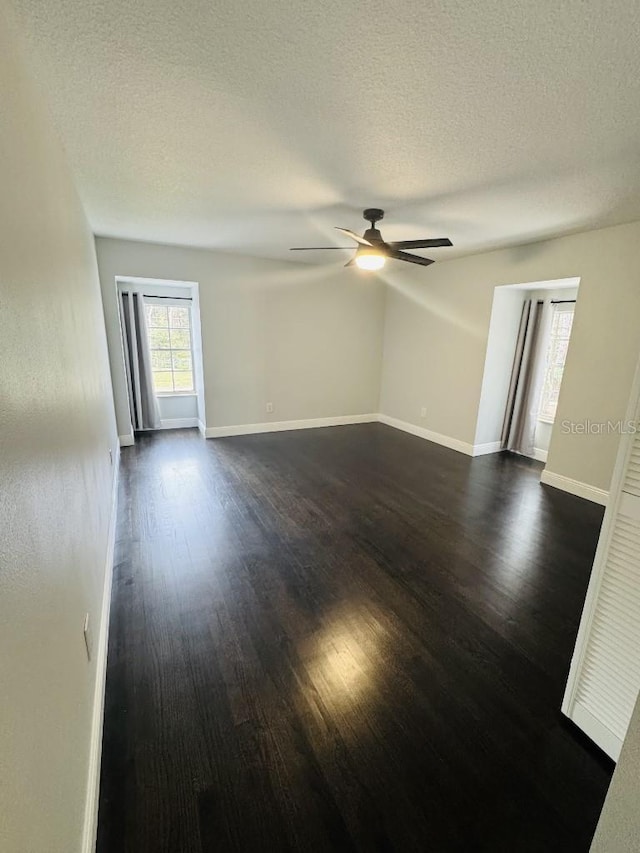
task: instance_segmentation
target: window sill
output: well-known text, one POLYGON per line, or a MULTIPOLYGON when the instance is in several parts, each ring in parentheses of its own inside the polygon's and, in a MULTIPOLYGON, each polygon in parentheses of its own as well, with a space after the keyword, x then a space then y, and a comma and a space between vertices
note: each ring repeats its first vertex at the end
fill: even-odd
POLYGON ((538 421, 546 424, 553 425, 555 422, 555 418, 544 417, 542 416, 538 416, 538 421))
POLYGON ((171 392, 156 392, 155 396, 159 398, 172 397, 196 397, 198 392, 192 391, 173 391, 171 392))

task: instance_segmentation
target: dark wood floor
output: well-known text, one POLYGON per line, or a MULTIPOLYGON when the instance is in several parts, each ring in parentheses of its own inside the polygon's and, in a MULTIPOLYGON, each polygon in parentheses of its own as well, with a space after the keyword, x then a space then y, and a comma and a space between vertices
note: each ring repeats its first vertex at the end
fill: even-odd
POLYGON ((603 511, 595 505, 538 484, 540 465, 504 453, 473 459, 377 424, 203 441, 194 430, 156 434, 123 451, 119 527, 109 650, 98 851, 104 853, 209 853, 220 851, 587 851, 610 777, 611 765, 562 719, 559 708, 603 511))

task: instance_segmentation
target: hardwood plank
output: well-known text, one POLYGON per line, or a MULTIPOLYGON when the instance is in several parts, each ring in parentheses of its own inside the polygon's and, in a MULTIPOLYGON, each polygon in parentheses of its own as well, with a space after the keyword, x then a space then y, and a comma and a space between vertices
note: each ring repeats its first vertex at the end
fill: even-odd
POLYGON ((587 851, 609 781, 612 763, 562 719, 559 708, 602 517, 601 507, 539 485, 540 465, 510 454, 470 458, 378 424, 202 441, 191 429, 145 436, 123 452, 118 537, 109 650, 98 844, 98 853, 210 853, 214 851, 587 851))

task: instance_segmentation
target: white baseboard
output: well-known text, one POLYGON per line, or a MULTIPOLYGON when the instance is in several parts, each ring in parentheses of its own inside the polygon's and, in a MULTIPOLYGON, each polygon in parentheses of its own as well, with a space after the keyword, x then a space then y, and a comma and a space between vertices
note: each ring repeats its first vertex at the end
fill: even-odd
POLYGON ((198 418, 176 418, 172 419, 161 419, 159 429, 163 430, 167 429, 190 428, 199 427, 199 422, 198 418))
POLYGON ((539 448, 534 448, 532 458, 536 460, 542 462, 546 464, 548 457, 548 451, 543 450, 539 448))
POLYGON ((98 639, 96 646, 95 683, 93 702, 89 761, 82 844, 82 853, 94 853, 96 844, 98 814, 104 707, 110 608, 116 535, 119 462, 119 451, 115 458, 110 515, 104 577, 103 594, 98 639))
POLYGON ((427 429, 399 419, 383 414, 378 414, 377 419, 384 424, 446 447, 463 453, 470 456, 474 456, 474 446, 469 443, 463 441, 452 437, 437 433, 427 429))
MULTIPOLYGON (((502 449, 499 441, 473 445, 456 438, 444 435, 388 415, 373 414, 261 423, 216 427, 205 427, 201 422, 197 422, 198 427, 206 438, 215 438, 342 425, 362 423, 379 422, 448 448, 474 457, 498 452, 502 449)), ((540 478, 543 483, 605 506, 610 494, 606 491, 582 482, 545 470, 540 478)), ((533 458, 546 462, 546 452, 537 449, 533 458)))
POLYGON ((472 452, 472 456, 477 456, 490 454, 502 451, 502 446, 500 441, 486 443, 473 445, 472 452))
POLYGON ((204 423, 200 420, 198 418, 197 422, 197 426, 202 436, 206 438, 206 427, 204 423))
POLYGON ((600 488, 585 483, 547 470, 542 471, 541 479, 541 483, 545 484, 599 504, 606 507, 609 497, 609 492, 600 488))
POLYGON ((468 455, 475 456, 498 452, 501 448, 500 441, 476 445, 420 427, 410 423, 384 414, 371 413, 367 414, 297 420, 248 424, 218 427, 205 427, 199 422, 199 428, 206 438, 214 438, 283 431, 375 422, 379 422, 468 455))
POLYGON ((376 414, 365 414, 361 415, 354 415, 274 422, 270 422, 218 427, 206 427, 205 432, 205 438, 214 438, 274 432, 325 427, 376 422, 380 417, 376 414))
POLYGON ((131 446, 135 445, 135 441, 133 433, 129 434, 123 435, 118 436, 119 443, 120 447, 131 446))

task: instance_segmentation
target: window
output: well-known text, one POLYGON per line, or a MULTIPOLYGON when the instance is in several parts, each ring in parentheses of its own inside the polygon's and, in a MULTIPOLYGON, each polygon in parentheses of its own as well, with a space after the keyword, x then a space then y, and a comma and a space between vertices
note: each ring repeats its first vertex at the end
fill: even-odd
POLYGON ((551 321, 551 328, 546 360, 545 372, 539 414, 539 419, 552 424, 555 419, 559 393, 572 326, 574 313, 574 303, 559 303, 552 306, 553 310, 551 321))
POLYGON ((147 303, 145 307, 148 329, 154 389, 157 394, 175 394, 193 392, 194 388, 190 307, 170 303, 166 305, 147 303))

